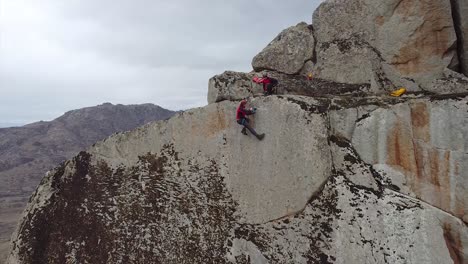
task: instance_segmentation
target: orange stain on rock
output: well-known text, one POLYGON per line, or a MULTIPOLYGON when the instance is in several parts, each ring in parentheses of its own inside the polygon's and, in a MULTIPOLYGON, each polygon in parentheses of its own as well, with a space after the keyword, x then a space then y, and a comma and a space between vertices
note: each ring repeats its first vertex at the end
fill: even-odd
POLYGON ((206 127, 207 131, 207 135, 211 136, 220 132, 221 131, 225 130, 228 126, 228 122, 226 121, 226 117, 225 113, 221 110, 217 109, 219 110, 214 113, 211 113, 208 117, 208 123, 206 127))
POLYGON ((460 177, 457 163, 452 164, 452 152, 449 150, 441 149, 431 145, 430 140, 430 114, 427 110, 427 106, 423 103, 419 103, 412 106, 411 111, 411 124, 409 128, 402 119, 397 119, 393 128, 389 130, 387 137, 387 158, 386 163, 396 169, 403 173, 406 177, 408 185, 415 196, 445 211, 450 212, 459 217, 463 217, 465 210, 464 200, 459 198, 460 194, 452 192, 455 183, 453 177, 460 177))
POLYGON ((228 126, 224 112, 219 110, 215 112, 210 114, 206 125, 206 129, 204 129, 204 130, 208 136, 212 136, 226 129, 228 126))
POLYGON ((420 58, 429 58, 434 57, 443 58, 449 49, 450 50, 456 40, 451 15, 451 11, 446 8, 450 7, 443 1, 431 0, 416 1, 408 0, 404 0, 395 8, 395 14, 401 15, 403 24, 412 17, 421 17, 423 21, 414 31, 404 46, 400 48, 399 52, 395 54, 391 62, 398 70, 401 74, 408 75, 429 72, 436 68, 440 65, 430 63, 426 60, 420 58))
POLYGON ((401 0, 395 8, 394 12, 405 18, 415 15, 415 13, 414 2, 411 0, 401 0))
POLYGON ((454 264, 460 264, 467 263, 464 261, 468 260, 464 258, 464 249, 463 244, 461 241, 461 237, 460 233, 455 231, 451 226, 449 223, 444 223, 443 228, 443 234, 445 242, 451 258, 452 258, 454 264))
POLYGON ((227 122, 226 117, 224 111, 218 108, 217 111, 209 111, 207 118, 196 123, 192 124, 192 134, 197 135, 208 137, 212 137, 220 132, 225 130, 229 127, 229 123, 227 122))
POLYGON ((413 173, 417 172, 415 164, 414 150, 413 146, 412 137, 409 132, 409 131, 405 129, 400 120, 398 120, 393 128, 390 132, 387 139, 387 148, 388 153, 387 164, 396 166, 402 169, 413 173))
POLYGON ((430 174, 428 178, 429 182, 433 185, 434 189, 433 198, 435 198, 435 203, 433 205, 447 211, 452 211, 451 204, 451 189, 450 164, 450 160, 451 152, 448 150, 440 150, 433 148, 429 152, 430 170, 430 174))
POLYGON ((375 20, 375 22, 378 26, 382 26, 385 22, 385 17, 383 16, 377 16, 375 20))
MULTIPOLYGON (((463 219, 464 216, 466 211, 465 199, 463 197, 465 196, 462 196, 462 198, 455 200, 454 207, 454 214, 462 219, 463 219)), ((454 173, 453 173, 455 177, 462 177, 460 174, 459 162, 455 162, 454 165, 454 173)))
POLYGON ((438 188, 440 189, 441 185, 439 180, 440 170, 441 172, 439 161, 439 153, 437 150, 433 149, 429 151, 429 156, 430 164, 429 162, 430 170, 429 181, 438 188))
POLYGON ((414 138, 422 140, 426 142, 430 142, 430 133, 429 129, 430 125, 430 116, 429 112, 427 108, 427 104, 423 102, 420 102, 415 104, 411 106, 411 118, 413 133, 414 138))

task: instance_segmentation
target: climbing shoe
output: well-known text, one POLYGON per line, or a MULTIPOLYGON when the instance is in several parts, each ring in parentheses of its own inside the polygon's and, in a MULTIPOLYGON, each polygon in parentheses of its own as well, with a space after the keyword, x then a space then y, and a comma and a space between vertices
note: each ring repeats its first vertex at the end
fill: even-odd
POLYGON ((246 128, 244 127, 241 132, 242 134, 247 135, 246 128))
POLYGON ((259 140, 262 140, 265 136, 265 134, 261 134, 256 136, 259 140))

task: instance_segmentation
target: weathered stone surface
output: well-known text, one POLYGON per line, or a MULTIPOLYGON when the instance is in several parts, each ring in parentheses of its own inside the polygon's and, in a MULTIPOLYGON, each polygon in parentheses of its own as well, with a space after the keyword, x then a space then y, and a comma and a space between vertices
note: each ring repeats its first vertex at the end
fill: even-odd
MULTIPOLYGON (((100 262, 119 263, 124 262, 128 253, 137 248, 143 258, 151 262, 159 258, 164 263, 191 258, 193 263, 200 263, 206 259, 218 259, 214 254, 223 254, 224 240, 233 223, 258 224, 296 213, 304 208, 310 198, 324 183, 331 173, 331 159, 327 141, 326 119, 318 112, 302 108, 300 98, 293 102, 285 98, 268 97, 253 100, 252 105, 258 107, 258 114, 252 120, 259 132, 267 131, 267 136, 261 143, 255 137, 242 135, 234 115, 237 104, 232 102, 210 105, 204 108, 185 112, 166 122, 152 124, 126 134, 119 134, 91 148, 46 177, 43 183, 47 196, 40 189, 29 212, 33 218, 26 218, 21 227, 21 234, 14 246, 25 263, 49 259, 49 263, 61 263, 64 258, 86 259, 84 255, 91 254, 87 262, 100 262), (172 241, 177 237, 181 238, 180 250, 190 250, 180 254, 170 250, 172 241), (204 255, 186 256, 194 251, 202 251, 200 247, 207 247, 204 255), (213 244, 203 242, 202 237, 215 236, 213 244), (72 223, 81 227, 69 231, 66 226, 72 223), (296 137, 285 137, 287 131, 296 131, 296 137), (104 252, 95 252, 99 241, 104 252), (51 198, 44 203, 37 199, 44 196, 51 198), (32 253, 24 249, 30 246, 36 249, 32 253), (69 240, 68 247, 57 247, 65 242, 69 240), (55 219, 53 225, 47 219, 55 219), (156 241, 148 237, 159 237, 156 241), (160 243, 155 252, 151 251, 160 243)), ((304 98, 305 103, 312 105, 315 100, 304 98)))
MULTIPOLYGON (((372 40, 375 35, 375 29, 376 23, 372 20, 372 16, 376 13, 376 6, 378 5, 372 3, 372 0, 355 0, 351 1, 341 0, 328 0, 322 2, 320 6, 313 12, 313 24, 316 41, 323 43, 329 43, 341 39, 345 40, 353 37, 358 34, 361 39, 368 41, 372 40)), ((382 3, 381 5, 384 9, 387 3, 382 3)))
POLYGON ((312 77, 315 77, 313 73, 314 73, 314 69, 315 65, 313 61, 311 60, 309 60, 305 62, 304 65, 299 74, 307 78, 308 73, 309 74, 312 74, 312 77))
MULTIPOLYGON (((467 260, 468 228, 461 220, 418 199, 398 192, 396 180, 404 171, 398 169, 381 171, 377 165, 369 161, 369 152, 361 153, 362 144, 354 139, 360 134, 364 138, 367 131, 380 131, 386 127, 369 121, 376 119, 392 123, 394 119, 384 119, 378 112, 398 113, 407 108, 416 113, 425 113, 417 107, 429 106, 438 116, 428 120, 444 120, 446 133, 457 142, 431 135, 432 144, 445 149, 465 143, 455 134, 468 132, 466 125, 452 124, 449 117, 462 120, 456 107, 466 114, 466 98, 461 101, 447 100, 431 102, 427 99, 383 98, 328 98, 316 99, 299 96, 270 96, 253 99, 252 104, 260 110, 252 119, 255 128, 268 134, 263 141, 240 134, 240 127, 233 121, 236 102, 222 102, 182 113, 167 121, 147 125, 125 134, 119 134, 97 144, 47 175, 33 197, 15 237, 9 263, 162 263, 435 263, 463 263, 467 260), (355 125, 337 126, 348 112, 355 125), (349 134, 353 141, 346 138, 349 134)), ((413 134, 422 140, 426 134, 425 123, 413 114, 413 134)), ((458 174, 463 189, 453 186, 457 192, 465 193, 467 174, 458 174)), ((461 164, 460 171, 466 171, 465 164, 461 164)), ((384 145, 377 142, 375 148, 384 145)))
MULTIPOLYGON (((272 263, 463 263, 467 256, 466 251, 461 245, 467 245, 467 229, 461 221, 439 210, 415 200, 391 191, 385 191, 380 197, 374 193, 358 188, 340 175, 329 180, 320 196, 310 202, 304 211, 294 217, 257 226, 241 226, 235 238, 253 241, 257 248, 250 251, 245 250, 243 255, 227 255, 233 264, 236 258, 252 259, 256 257, 255 251, 260 251, 272 263), (445 243, 451 238, 459 243, 445 243)), ((237 247, 234 252, 241 251, 237 247)))
POLYGON ((467 77, 460 73, 455 72, 449 69, 444 69, 444 77, 436 80, 432 82, 430 86, 426 88, 426 91, 436 93, 442 94, 459 93, 464 93, 468 92, 468 77, 467 77))
POLYGON ((270 70, 288 74, 297 74, 303 67, 305 62, 313 58, 314 44, 314 39, 312 29, 307 23, 303 22, 284 30, 257 55, 253 58, 252 65, 255 71, 270 70))
POLYGON ((261 87, 255 85, 252 81, 254 74, 252 73, 245 73, 239 72, 227 71, 219 75, 214 76, 209 80, 208 93, 207 99, 208 103, 212 103, 219 102, 225 100, 240 100, 244 98, 248 97, 255 93, 260 93, 263 91, 261 87))
POLYGON ((427 86, 432 80, 442 77, 443 70, 451 64, 453 60, 457 60, 457 55, 455 47, 457 41, 452 17, 450 0, 445 0, 403 1, 395 0, 388 4, 388 9, 381 14, 383 18, 377 17, 374 19, 383 19, 382 26, 378 25, 376 43, 376 47, 382 54, 383 59, 395 68, 403 77, 414 79, 423 86, 427 86))
POLYGON ((352 83, 371 83, 373 72, 373 64, 377 58, 370 43, 375 31, 374 24, 370 16, 373 12, 373 5, 367 1, 362 0, 356 1, 346 1, 337 0, 333 1, 324 1, 315 11, 313 17, 313 23, 316 42, 316 63, 314 69, 316 77, 339 82, 352 83))
POLYGON ((150 142, 141 140, 137 135, 140 131, 120 137, 109 138, 104 144, 98 144, 89 153, 105 160, 107 156, 113 157, 108 162, 114 167, 122 164, 127 166, 136 161, 138 156, 148 152, 157 153, 164 144, 175 144, 175 150, 181 158, 199 157, 204 163, 208 159, 214 159, 216 163, 222 164, 221 168, 226 174, 226 183, 247 222, 252 223, 262 222, 277 218, 302 208, 312 192, 321 185, 330 172, 330 153, 326 148, 327 144, 326 121, 320 114, 319 109, 315 115, 302 107, 299 102, 305 101, 313 105, 321 105, 315 100, 303 97, 294 104, 287 98, 267 97, 252 100, 250 106, 257 107, 258 113, 250 118, 259 133, 267 132, 267 137, 259 143, 253 136, 246 137, 240 133, 241 128, 235 121, 236 102, 226 102, 209 106, 200 110, 186 112, 166 124, 159 123, 154 125, 154 130, 146 129, 155 136, 149 137, 150 142), (287 131, 296 131, 296 137, 288 138, 283 134, 287 131), (289 193, 297 192, 297 199, 291 198, 289 193), (311 141, 305 142, 298 138, 307 138, 311 141), (151 138, 159 138, 152 143, 151 138), (295 159, 290 159, 290 155, 294 155, 295 159), (285 165, 284 160, 289 160, 285 165))
POLYGON ((391 88, 405 84, 408 89, 413 90, 427 87, 434 80, 442 77, 443 70, 454 64, 457 59, 456 48, 456 37, 451 10, 450 0, 429 0, 419 1, 395 0, 382 2, 370 0, 358 0, 354 1, 335 0, 324 2, 314 13, 314 24, 317 56, 316 73, 318 77, 333 80, 339 77, 341 82, 355 83, 370 82, 374 83, 375 89, 385 90, 385 86, 378 86, 382 77, 391 88), (384 72, 379 74, 379 68, 384 72))
POLYGON ((352 142, 357 151, 364 161, 373 165, 376 170, 380 172, 389 184, 397 186, 400 192, 420 199, 432 205, 450 213, 462 219, 466 218, 468 203, 467 189, 468 183, 467 165, 468 161, 468 97, 462 99, 444 100, 415 100, 408 103, 398 104, 387 109, 380 108, 359 119, 356 123, 352 136, 352 142))
POLYGON ((374 50, 367 45, 351 40, 341 40, 324 43, 318 43, 316 52, 317 56, 317 63, 315 64, 312 72, 319 78, 336 81, 336 82, 357 84, 366 83, 371 83, 373 79, 374 69, 373 63, 378 62, 380 58, 375 54, 374 50))
MULTIPOLYGON (((289 75, 273 72, 268 72, 268 75, 279 80, 279 84, 275 88, 278 95, 298 95, 313 96, 336 95, 363 95, 369 93, 370 89, 370 85, 366 84, 354 84, 336 83, 316 78, 309 80, 304 76, 296 75, 289 75)), ((258 96, 263 94, 263 87, 259 84, 253 83, 252 80, 255 74, 253 73, 225 72, 225 73, 212 77, 209 82, 208 97, 208 103, 213 103, 228 100, 239 100, 251 96, 258 96)), ((264 72, 256 74, 261 75, 264 72)))
POLYGON ((380 190, 375 178, 377 173, 374 170, 369 164, 365 164, 360 158, 358 154, 351 144, 348 140, 339 136, 333 135, 330 139, 331 141, 330 146, 331 146, 334 168, 336 173, 340 175, 344 176, 354 184, 358 186, 363 187, 376 192, 380 190))

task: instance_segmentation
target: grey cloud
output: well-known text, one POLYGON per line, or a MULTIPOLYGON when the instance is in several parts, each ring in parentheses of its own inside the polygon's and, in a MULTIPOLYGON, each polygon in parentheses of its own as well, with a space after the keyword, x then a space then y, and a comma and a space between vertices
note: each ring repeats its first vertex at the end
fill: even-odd
POLYGON ((89 49, 98 49, 101 54, 123 60, 127 63, 139 63, 155 67, 185 65, 189 64, 194 67, 216 67, 234 61, 235 64, 250 63, 250 59, 266 45, 283 28, 304 20, 310 23, 314 3, 310 1, 278 1, 274 3, 262 1, 249 1, 245 0, 228 2, 222 1, 146 1, 142 0, 132 1, 120 1, 118 5, 111 1, 75 1, 65 11, 63 15, 70 18, 77 23, 82 20, 96 24, 95 30, 87 33, 82 32, 86 37, 78 39, 74 39, 72 43, 65 43, 73 48, 87 47, 89 49), (218 47, 221 52, 210 52, 205 46, 218 47), (238 56, 239 53, 248 54, 243 58, 238 56))
POLYGON ((14 14, 10 14, 14 21, 6 21, 0 30, 0 89, 2 93, 0 100, 0 122, 30 122, 43 119, 47 120, 71 109, 108 102, 125 104, 150 102, 175 110, 206 105, 207 82, 209 78, 226 70, 251 71, 250 60, 283 29, 302 21, 311 22, 312 12, 320 1, 302 0, 280 1, 247 0, 229 1, 202 0, 198 1, 102 0, 44 0, 39 3, 33 0, 5 0, 4 12, 17 12, 18 20, 22 19, 24 8, 31 9, 32 15, 17 25, 14 14), (13 4, 17 5, 14 11, 5 9, 13 4))

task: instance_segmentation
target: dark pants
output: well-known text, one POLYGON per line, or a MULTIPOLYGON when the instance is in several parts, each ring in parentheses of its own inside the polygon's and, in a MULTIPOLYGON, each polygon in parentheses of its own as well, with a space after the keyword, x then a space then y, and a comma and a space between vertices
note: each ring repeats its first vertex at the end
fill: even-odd
POLYGON ((270 83, 268 84, 267 84, 265 92, 264 90, 265 95, 269 95, 273 94, 273 88, 277 85, 274 83, 270 83))
POLYGON ((247 118, 243 118, 239 120, 237 120, 237 123, 243 126, 249 130, 253 135, 257 136, 257 134, 255 130, 251 127, 249 123, 249 119, 247 118))

